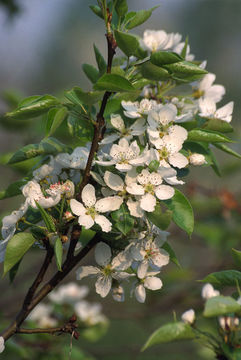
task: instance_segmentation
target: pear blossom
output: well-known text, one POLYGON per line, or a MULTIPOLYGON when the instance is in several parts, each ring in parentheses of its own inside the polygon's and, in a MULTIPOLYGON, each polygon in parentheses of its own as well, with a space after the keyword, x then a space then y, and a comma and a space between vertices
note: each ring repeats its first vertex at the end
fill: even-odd
POLYGON ((2 353, 4 351, 5 347, 5 342, 3 337, 1 335, 0 340, 0 353, 2 353))
POLYGON ((203 299, 207 299, 206 300, 213 297, 221 295, 219 294, 221 293, 217 290, 215 290, 211 284, 207 283, 207 284, 203 286, 201 294, 203 299))
POLYGON ((112 287, 112 296, 115 301, 119 302, 123 302, 125 300, 125 296, 124 289, 122 285, 118 284, 118 285, 112 287))
POLYGON ((82 322, 86 323, 88 326, 92 326, 97 324, 100 323, 107 323, 108 321, 106 317, 102 314, 102 308, 101 304, 97 303, 90 303, 84 300, 78 302, 74 305, 74 309, 76 314, 82 322))
POLYGON ((111 231, 111 227, 112 225, 110 221, 104 216, 98 214, 117 210, 121 205, 123 201, 122 197, 116 196, 112 196, 97 200, 96 199, 94 186, 88 183, 83 189, 81 194, 83 203, 85 204, 85 206, 77 200, 73 199, 70 200, 70 206, 72 211, 75 215, 79 216, 78 220, 79 224, 83 226, 87 229, 91 228, 95 223, 99 225, 102 229, 102 231, 107 232, 111 231))
POLYGON ((51 317, 51 314, 53 310, 53 307, 50 305, 48 305, 41 303, 34 308, 27 318, 27 320, 36 322, 40 328, 49 328, 53 327, 57 325, 57 320, 51 317))
POLYGON ((191 164, 195 166, 199 166, 204 164, 206 163, 205 156, 203 154, 193 153, 188 157, 190 164, 191 164))
POLYGON ((63 168, 80 169, 85 169, 87 162, 89 154, 89 147, 76 147, 72 153, 72 154, 65 153, 61 153, 57 155, 55 159, 63 168))
POLYGON ((127 279, 133 275, 123 271, 130 267, 131 263, 131 259, 129 259, 127 254, 122 256, 122 254, 117 256, 111 260, 112 255, 111 252, 111 248, 106 244, 101 242, 96 245, 95 251, 95 259, 100 268, 92 266, 83 266, 76 270, 77 280, 81 280, 85 277, 94 275, 98 277, 95 285, 97 294, 98 294, 102 297, 106 297, 110 291, 112 286, 112 278, 120 282, 127 279))
POLYGON ((237 329, 239 326, 239 319, 238 317, 222 316, 218 318, 218 321, 221 328, 225 331, 230 331, 237 330, 237 329))
POLYGON ((58 304, 72 304, 84 298, 89 292, 89 288, 86 286, 79 286, 73 282, 70 282, 70 283, 60 286, 57 290, 53 291, 49 294, 49 299, 54 302, 58 304))
POLYGON ((132 170, 133 166, 140 166, 144 164, 147 160, 148 155, 147 148, 140 154, 140 149, 136 141, 129 144, 125 138, 122 138, 118 144, 113 144, 111 148, 109 158, 110 156, 110 161, 96 160, 96 163, 102 166, 108 166, 115 165, 116 169, 122 172, 126 172, 132 170))
MULTIPOLYGON (((175 46, 173 48, 173 52, 175 52, 180 55, 181 55, 182 52, 184 48, 185 44, 185 42, 181 42, 179 43, 175 46)), ((190 54, 190 46, 188 43, 186 51, 185 60, 189 61, 193 61, 195 57, 193 54, 190 54)))
POLYGON ((182 314, 181 318, 183 322, 187 323, 188 324, 193 324, 195 320, 195 311, 192 309, 190 309, 188 310, 182 314))
POLYGON ((145 302, 146 296, 146 289, 153 290, 158 290, 162 288, 163 284, 160 278, 159 278, 154 275, 156 275, 160 272, 148 272, 146 275, 146 277, 140 280, 140 282, 136 285, 134 293, 135 293, 135 296, 138 302, 143 303, 145 302))
POLYGON ((32 180, 34 181, 30 181, 22 188, 22 192, 26 199, 27 203, 33 208, 37 208, 36 203, 37 202, 44 208, 52 207, 58 204, 61 199, 61 193, 59 192, 52 194, 52 196, 46 197, 44 195, 39 184, 36 181, 32 180))
POLYGON ((201 97, 210 99, 216 103, 222 100, 222 99, 225 94, 225 89, 223 85, 213 84, 216 78, 216 75, 212 73, 207 73, 199 83, 197 87, 194 88, 193 97, 195 98, 199 98, 201 97))
POLYGON ((154 52, 158 50, 165 50, 170 49, 177 46, 181 40, 182 36, 178 33, 172 33, 168 34, 163 30, 157 30, 159 31, 151 30, 145 30, 143 37, 140 41, 141 46, 146 50, 148 50, 152 52, 154 52))
POLYGON ((200 98, 199 101, 199 114, 201 117, 208 118, 213 118, 225 121, 225 122, 230 123, 232 119, 232 115, 234 103, 233 101, 230 102, 218 109, 216 108, 216 104, 213 99, 209 98, 200 98))
POLYGON ((131 247, 131 254, 134 260, 138 262, 137 274, 139 279, 145 278, 148 271, 148 267, 150 266, 156 271, 161 269, 161 268, 169 263, 169 254, 165 250, 161 248, 158 238, 153 239, 155 240, 145 239, 135 244, 131 247))
POLYGON ((162 104, 158 104, 155 100, 153 100, 144 99, 139 102, 138 101, 134 102, 128 101, 122 101, 121 104, 124 109, 124 113, 126 117, 133 118, 139 118, 143 116, 143 115, 147 115, 151 110, 157 110, 162 107, 162 104))
POLYGON ((122 137, 124 137, 128 140, 132 140, 133 136, 138 136, 142 135, 145 131, 145 120, 143 119, 139 119, 134 122, 129 128, 126 128, 123 120, 120 115, 116 115, 112 114, 110 119, 112 126, 116 129, 116 133, 114 134, 109 135, 105 136, 103 140, 101 141, 101 145, 106 144, 112 143, 122 137))
POLYGON ((140 206, 143 210, 150 212, 154 211, 156 204, 156 197, 161 200, 169 199, 174 196, 174 190, 171 186, 167 185, 161 185, 163 180, 160 174, 155 172, 150 173, 147 169, 143 169, 141 173, 137 177, 137 183, 132 183, 126 187, 127 192, 134 195, 141 195, 140 206))

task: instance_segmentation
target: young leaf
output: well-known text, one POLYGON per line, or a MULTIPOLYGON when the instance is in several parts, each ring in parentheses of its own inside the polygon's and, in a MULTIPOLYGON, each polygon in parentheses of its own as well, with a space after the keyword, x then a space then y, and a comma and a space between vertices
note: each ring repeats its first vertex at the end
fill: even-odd
POLYGON ((111 215, 112 219, 116 222, 115 225, 124 235, 127 235, 129 231, 133 228, 134 224, 134 219, 130 214, 126 205, 122 204, 120 208, 117 210, 111 213, 111 215))
POLYGON ((234 262, 238 268, 240 268, 241 271, 241 251, 233 249, 232 250, 232 254, 234 262))
POLYGON ((181 267, 176 255, 173 249, 168 242, 165 242, 163 246, 161 247, 169 253, 170 259, 170 260, 174 263, 179 267, 181 267))
POLYGON ((55 239, 54 250, 56 259, 56 263, 59 271, 62 271, 62 262, 63 252, 63 248, 61 240, 58 236, 56 240, 55 239))
POLYGON ((143 77, 150 80, 157 81, 165 80, 170 78, 170 75, 166 69, 160 67, 153 64, 149 61, 146 62, 140 66, 140 70, 143 77))
POLYGON ((219 132, 224 133, 228 133, 233 131, 233 127, 228 123, 225 121, 218 119, 212 118, 214 119, 209 119, 204 123, 203 128, 207 129, 205 130, 210 130, 219 132))
POLYGON ((19 180, 9 185, 6 190, 0 191, 0 200, 7 198, 9 198, 17 195, 22 194, 21 187, 26 184, 26 180, 24 178, 23 180, 19 180))
POLYGON ((167 51, 158 51, 153 53, 152 52, 150 59, 151 63, 158 66, 162 66, 164 65, 171 64, 182 61, 183 60, 181 56, 173 52, 167 51))
POLYGON ((79 105, 85 104, 83 105, 92 105, 96 103, 102 99, 104 92, 99 91, 91 92, 93 91, 88 92, 84 92, 81 88, 77 87, 74 87, 73 89, 65 93, 68 99, 70 95, 72 98, 74 95, 75 102, 76 104, 76 100, 79 105))
POLYGON ((97 79, 98 81, 99 75, 99 71, 93 66, 89 64, 83 64, 82 67, 83 70, 88 79, 93 83, 96 83, 97 79))
POLYGON ((133 91, 135 90, 131 83, 125 78, 119 75, 113 74, 104 74, 96 83, 94 86, 95 91, 96 90, 103 90, 113 92, 133 91))
POLYGON ((107 66, 106 62, 104 58, 95 44, 94 43, 94 48, 95 56, 99 71, 99 74, 102 75, 106 72, 107 66))
POLYGON ((6 114, 7 117, 14 119, 27 119, 36 117, 46 112, 52 107, 58 105, 59 105, 59 103, 58 99, 50 95, 45 95, 43 96, 30 96, 32 97, 26 99, 19 104, 16 110, 13 111, 6 114))
POLYGON ((103 13, 100 7, 96 5, 91 5, 89 6, 90 8, 93 12, 95 14, 102 19, 104 19, 103 14, 103 13))
POLYGON ((126 27, 128 30, 132 29, 140 25, 146 21, 151 16, 153 11, 160 6, 156 6, 148 10, 141 10, 135 13, 135 14, 130 20, 127 24, 126 27))
POLYGON ((215 286, 236 286, 237 284, 241 285, 241 272, 236 270, 222 270, 224 271, 216 272, 212 273, 207 276, 202 280, 201 281, 206 283, 210 283, 215 286))
POLYGON ((215 143, 214 146, 223 151, 240 159, 241 159, 241 154, 238 153, 231 149, 226 145, 225 144, 215 143))
POLYGON ((52 135, 57 129, 65 119, 67 115, 68 111, 66 107, 63 107, 59 108, 54 108, 49 110, 47 120, 45 136, 47 137, 52 135))
POLYGON ((176 188, 175 193, 175 194, 171 199, 163 201, 167 206, 173 213, 173 221, 182 229, 188 233, 188 235, 191 235, 193 231, 194 225, 194 219, 193 210, 191 205, 187 198, 178 190, 176 188))
POLYGON ((5 256, 4 265, 4 274, 6 274, 9 270, 15 266, 34 243, 36 241, 32 234, 28 233, 21 232, 14 235, 9 241, 7 245, 5 256))
POLYGON ((54 222, 52 218, 42 206, 36 201, 35 200, 36 205, 39 210, 42 217, 47 228, 49 232, 53 233, 56 232, 56 227, 54 222))
POLYGON ((131 55, 135 55, 135 53, 137 49, 139 46, 139 42, 135 36, 122 32, 115 30, 114 35, 115 33, 115 38, 118 46, 124 53, 127 57, 130 57, 131 55))
POLYGON ((185 75, 192 75, 199 74, 197 75, 204 74, 202 75, 207 74, 207 71, 192 63, 187 61, 179 61, 181 62, 177 62, 163 66, 177 76, 184 74, 185 75))
POLYGON ((142 350, 143 351, 152 346, 158 344, 166 343, 183 340, 189 340, 195 338, 195 334, 193 330, 190 325, 183 322, 172 322, 174 323, 169 323, 162 326, 153 333, 149 338, 143 347, 142 350))
POLYGON ((203 311, 203 316, 208 317, 215 317, 239 311, 241 310, 241 305, 237 303, 237 301, 231 297, 227 296, 225 296, 219 295, 221 296, 216 296, 208 299, 205 304, 204 313, 203 311))
POLYGON ((221 142, 231 142, 233 141, 222 134, 212 131, 208 130, 196 129, 195 130, 191 130, 188 134, 188 139, 189 141, 206 142, 212 143, 221 142))
POLYGON ((127 0, 117 0, 115 8, 116 11, 118 16, 121 17, 125 16, 125 15, 128 11, 128 9, 127 0))
POLYGON ((168 227, 171 221, 172 217, 172 211, 168 210, 167 209, 164 213, 162 210, 160 204, 157 204, 154 211, 150 213, 146 212, 147 218, 155 225, 162 230, 166 230, 168 227))

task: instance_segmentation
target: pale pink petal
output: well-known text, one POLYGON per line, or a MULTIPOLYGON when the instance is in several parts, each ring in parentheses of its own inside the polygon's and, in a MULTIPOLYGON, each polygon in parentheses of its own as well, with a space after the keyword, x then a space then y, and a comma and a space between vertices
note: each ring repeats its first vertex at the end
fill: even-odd
POLYGON ((214 85, 207 90, 206 89, 205 96, 209 98, 210 98, 216 103, 220 101, 221 101, 226 92, 225 87, 222 85, 214 85))
POLYGON ((216 78, 216 75, 211 73, 207 73, 209 74, 206 74, 200 82, 199 86, 199 90, 201 91, 205 91, 209 89, 212 85, 214 82, 216 78))
POLYGON ((232 101, 230 102, 216 111, 215 113, 215 117, 227 122, 231 122, 232 118, 233 106, 234 108, 234 102, 232 101))
POLYGON ((157 253, 153 256, 152 257, 153 264, 159 267, 161 267, 167 265, 169 262, 169 256, 168 252, 163 249, 160 249, 159 252, 155 252, 157 253))

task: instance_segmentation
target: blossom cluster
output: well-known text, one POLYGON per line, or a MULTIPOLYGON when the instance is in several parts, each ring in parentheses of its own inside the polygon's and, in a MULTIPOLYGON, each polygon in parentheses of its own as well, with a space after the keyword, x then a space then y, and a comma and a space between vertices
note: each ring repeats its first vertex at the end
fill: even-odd
MULTIPOLYGON (((3 240, 0 244, 0 261, 3 261, 7 243, 13 236, 21 222, 28 224, 28 211, 42 207, 55 217, 53 209, 57 209, 60 216, 61 225, 78 223, 86 230, 90 229, 101 233, 101 240, 95 248, 95 258, 98 266, 82 266, 77 271, 77 279, 80 280, 87 276, 96 276, 96 292, 104 298, 111 290, 114 300, 124 301, 123 281, 132 282, 132 291, 139 302, 144 302, 146 297, 146 289, 157 290, 162 288, 162 282, 159 276, 163 266, 169 264, 169 255, 164 247, 168 233, 157 228, 148 217, 162 201, 173 199, 176 186, 184 185, 180 171, 192 165, 205 165, 207 162, 205 154, 197 153, 185 148, 185 143, 188 139, 188 129, 186 123, 198 116, 205 119, 217 119, 228 123, 232 120, 233 101, 217 109, 217 103, 221 101, 225 93, 225 87, 214 84, 216 75, 209 73, 200 80, 191 83, 191 92, 185 95, 158 93, 166 82, 156 82, 144 87, 141 97, 135 102, 122 100, 120 111, 111 114, 104 137, 99 144, 99 149, 92 164, 90 181, 82 190, 80 202, 76 198, 90 152, 90 145, 75 148, 72 153, 59 153, 56 157, 50 156, 49 162, 32 171, 33 178, 29 178, 22 190, 25 201, 18 210, 3 218, 2 235, 3 240), (131 226, 126 233, 120 230, 120 224, 126 215, 131 226), (112 249, 108 232, 117 242, 120 238, 125 243, 112 249)), ((150 53, 160 50, 166 50, 181 54, 185 45, 180 34, 168 34, 164 31, 146 30, 140 42, 141 46, 150 53)), ((194 58, 187 45, 185 59, 191 62, 194 58)), ((70 231, 61 237, 62 243, 70 243, 70 231)), ((206 61, 199 66, 205 68, 206 61)))

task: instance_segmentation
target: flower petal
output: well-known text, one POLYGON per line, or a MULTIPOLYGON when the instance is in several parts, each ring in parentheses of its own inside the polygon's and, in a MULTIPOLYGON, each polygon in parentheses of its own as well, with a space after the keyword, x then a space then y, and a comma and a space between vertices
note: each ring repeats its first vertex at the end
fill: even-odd
POLYGON ((154 276, 152 277, 147 277, 144 282, 144 285, 147 289, 152 290, 157 290, 162 288, 163 284, 161 280, 161 279, 158 278, 154 276))
POLYGON ((144 287, 141 283, 140 285, 137 285, 135 289, 135 295, 138 302, 143 303, 145 302, 146 296, 146 292, 144 287))
POLYGON ((111 276, 99 276, 95 284, 96 292, 98 294, 102 297, 106 297, 111 289, 112 284, 112 280, 111 276))
POLYGON ((122 179, 119 175, 114 174, 108 171, 106 171, 104 175, 104 180, 108 187, 113 190, 118 191, 123 191, 124 185, 124 183, 122 179))
POLYGON ((153 212, 155 209, 156 204, 156 200, 155 196, 152 195, 148 193, 143 196, 142 197, 140 201, 140 207, 144 210, 148 212, 153 212))
POLYGON ((154 264, 155 265, 159 267, 159 268, 168 264, 169 262, 169 255, 164 249, 160 249, 158 253, 157 251, 156 253, 153 257, 152 255, 152 260, 154 264))
POLYGON ((78 223, 82 226, 83 226, 87 229, 91 228, 94 224, 94 221, 90 215, 80 215, 78 219, 78 223))
POLYGON ((112 224, 111 223, 105 216, 101 215, 96 215, 95 218, 95 222, 101 227, 103 232, 110 232, 112 227, 112 224))
POLYGON ((83 215, 85 215, 86 211, 86 210, 82 203, 81 203, 75 199, 71 199, 70 202, 70 206, 71 210, 73 213, 74 214, 78 216, 83 215))
POLYGON ((123 202, 123 201, 122 197, 118 196, 108 196, 110 197, 106 197, 97 201, 95 205, 95 208, 97 212, 105 213, 105 212, 118 210, 123 202))
POLYGON ((113 127, 121 132, 125 129, 125 125, 123 120, 121 116, 118 114, 112 114, 111 117, 110 121, 113 127))
POLYGON ((128 199, 127 204, 129 210, 131 215, 135 217, 140 218, 144 216, 144 213, 140 206, 140 202, 139 201, 135 201, 131 199, 128 199))
POLYGON ((97 267, 91 266, 80 266, 76 271, 76 279, 79 280, 83 279, 85 277, 98 274, 100 271, 97 267))
POLYGON ((85 207, 93 207, 96 202, 95 189, 93 185, 89 184, 87 184, 83 189, 81 195, 83 203, 87 206, 85 207))
POLYGON ((179 169, 183 168, 188 165, 188 160, 184 155, 180 153, 175 153, 177 154, 170 155, 168 159, 170 164, 174 166, 174 167, 181 168, 179 169))
POLYGON ((145 277, 147 273, 148 267, 148 261, 146 260, 144 260, 141 262, 140 263, 137 270, 137 274, 140 279, 146 278, 145 277))
POLYGON ((126 187, 126 191, 129 193, 133 195, 144 195, 145 193, 143 186, 140 185, 136 183, 131 183, 130 185, 126 187))
POLYGON ((155 193, 158 199, 162 200, 166 200, 171 198, 173 197, 175 192, 173 187, 172 187, 168 185, 160 185, 155 189, 155 193))
POLYGON ((111 253, 111 248, 106 243, 102 242, 101 242, 97 244, 95 248, 95 259, 97 264, 103 267, 107 266, 110 263, 112 254, 111 253))

